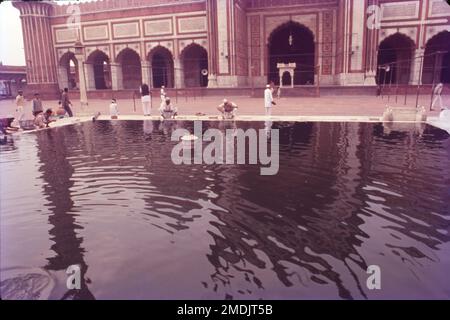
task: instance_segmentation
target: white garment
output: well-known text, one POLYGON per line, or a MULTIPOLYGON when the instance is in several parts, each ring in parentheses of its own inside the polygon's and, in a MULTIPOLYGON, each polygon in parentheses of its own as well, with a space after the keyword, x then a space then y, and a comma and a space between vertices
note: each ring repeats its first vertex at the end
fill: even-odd
POLYGON ((273 98, 272 94, 272 90, 270 88, 266 88, 264 94, 264 104, 266 108, 271 108, 272 106, 273 98))
POLYGON ((444 109, 442 102, 442 98, 441 95, 436 95, 433 100, 432 104, 431 109, 436 109, 435 107, 437 107, 438 112, 439 111, 442 109, 444 109))
POLYGON ((18 121, 22 120, 25 115, 23 110, 23 106, 17 106, 16 111, 14 116, 15 120, 19 120, 18 121))
POLYGON ((175 107, 171 104, 167 105, 165 102, 163 105, 162 103, 159 110, 161 115, 164 119, 166 119, 173 118, 174 116, 177 112, 177 108, 175 107))
POLYGON ((151 99, 149 95, 145 95, 147 96, 142 96, 141 99, 143 111, 144 116, 145 115, 150 115, 151 113, 151 99))
POLYGON ((160 92, 160 96, 161 102, 164 102, 166 98, 166 94, 164 89, 161 89, 160 92))
POLYGON ((439 115, 439 120, 441 121, 450 123, 450 110, 446 109, 442 111, 441 111, 439 115))
POLYGON ((110 116, 118 116, 118 108, 117 103, 111 103, 110 106, 110 116))
POLYGON ((271 116, 272 108, 273 107, 265 107, 265 115, 267 116, 271 116))

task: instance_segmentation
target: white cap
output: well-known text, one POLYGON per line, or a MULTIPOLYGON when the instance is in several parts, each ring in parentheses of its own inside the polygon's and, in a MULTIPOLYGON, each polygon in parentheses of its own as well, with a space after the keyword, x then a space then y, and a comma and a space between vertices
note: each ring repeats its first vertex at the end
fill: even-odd
POLYGON ((270 85, 268 84, 267 83, 266 88, 270 88, 270 85))
POLYGON ((229 101, 227 99, 223 99, 223 103, 227 103, 229 101))

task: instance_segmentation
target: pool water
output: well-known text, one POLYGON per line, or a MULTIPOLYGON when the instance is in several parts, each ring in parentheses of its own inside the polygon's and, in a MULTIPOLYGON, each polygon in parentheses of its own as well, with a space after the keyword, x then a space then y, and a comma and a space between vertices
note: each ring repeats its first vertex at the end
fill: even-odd
MULTIPOLYGON (((162 122, 148 121, 89 122, 14 136, 9 142, 0 146, 1 292, 3 298, 95 299, 317 299, 450 298, 450 135, 433 127, 410 124, 388 127, 378 123, 272 123, 272 128, 280 129, 280 157, 278 175, 260 176, 260 165, 174 165, 169 157, 176 142, 171 141, 171 134, 175 128, 193 128, 193 122, 162 122), (66 269, 75 263, 81 267, 81 290, 71 290, 66 287, 66 269), (369 290, 366 285, 369 265, 380 266, 381 290, 369 290)), ((203 122, 203 129, 264 128, 267 122, 203 122)))

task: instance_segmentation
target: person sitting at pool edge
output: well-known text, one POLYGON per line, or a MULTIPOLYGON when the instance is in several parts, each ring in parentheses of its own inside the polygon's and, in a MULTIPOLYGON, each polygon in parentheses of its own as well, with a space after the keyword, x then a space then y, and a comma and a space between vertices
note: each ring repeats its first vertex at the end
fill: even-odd
POLYGON ((48 127, 49 127, 49 123, 56 121, 50 118, 53 114, 53 113, 52 109, 48 109, 44 112, 40 112, 36 115, 34 120, 34 124, 37 129, 42 129, 48 127))
POLYGON ((175 118, 177 115, 177 109, 176 107, 172 105, 171 100, 169 97, 165 97, 165 102, 161 104, 160 109, 160 113, 162 118, 165 119, 175 119, 175 118))
POLYGON ((220 113, 221 113, 223 119, 234 119, 235 115, 235 109, 239 108, 238 107, 235 103, 231 102, 226 99, 224 99, 222 104, 217 108, 220 113))

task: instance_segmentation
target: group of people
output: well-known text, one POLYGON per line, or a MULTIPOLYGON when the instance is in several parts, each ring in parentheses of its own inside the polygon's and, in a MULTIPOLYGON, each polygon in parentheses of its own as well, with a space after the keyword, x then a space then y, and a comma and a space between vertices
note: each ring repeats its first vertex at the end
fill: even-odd
MULTIPOLYGON (((32 102, 32 112, 34 119, 34 123, 37 128, 42 128, 47 127, 53 120, 53 116, 66 116, 73 117, 72 104, 69 97, 68 88, 64 88, 60 93, 60 100, 58 103, 58 108, 55 114, 51 108, 44 110, 43 104, 41 99, 39 93, 35 93, 32 102)), ((173 104, 168 96, 163 85, 160 90, 160 103, 158 111, 162 119, 175 119, 178 114, 178 109, 173 104)), ((233 102, 223 98, 223 101, 217 108, 223 119, 234 119, 238 106, 233 102)), ((142 84, 140 87, 141 100, 142 108, 144 116, 151 116, 151 100, 150 89, 147 84, 142 84)), ((264 94, 265 115, 271 116, 271 107, 276 104, 273 99, 274 85, 267 84, 264 94)), ((24 113, 25 99, 22 91, 19 91, 16 100, 16 112, 20 115, 18 119, 22 118, 24 113)), ((117 99, 112 98, 109 108, 111 119, 117 119, 119 115, 119 109, 117 99)), ((280 95, 280 88, 277 92, 278 98, 280 95)))
MULTIPOLYGON (((221 114, 222 119, 226 120, 235 118, 236 111, 238 107, 235 103, 224 99, 222 104, 217 107, 218 110, 221 114)), ((276 103, 274 100, 273 95, 275 88, 273 84, 267 84, 264 93, 264 98, 265 116, 271 116, 272 108, 276 103)), ((281 88, 279 87, 277 91, 277 96, 279 100, 281 93, 281 88)))
MULTIPOLYGON (((171 100, 167 95, 163 85, 160 90, 160 105, 158 110, 162 119, 174 119, 178 114, 178 109, 173 104, 171 100)), ((145 84, 140 85, 141 103, 144 116, 150 116, 152 107, 152 99, 149 86, 145 84)), ((238 107, 234 102, 223 99, 222 103, 217 108, 223 120, 234 119, 236 114, 238 107)), ((275 90, 273 84, 267 84, 264 94, 265 115, 269 116, 271 115, 272 106, 276 105, 273 97, 273 93, 275 90)), ((117 101, 114 97, 109 105, 111 119, 117 119, 119 114, 119 110, 117 101)), ((280 99, 281 91, 279 87, 276 94, 280 99)))
MULTIPOLYGON (((264 98, 265 116, 271 116, 273 106, 277 103, 274 101, 273 94, 275 90, 273 84, 267 84, 264 93, 264 98)), ((233 102, 231 102, 226 99, 224 99, 222 104, 217 108, 221 114, 223 119, 234 119, 236 110, 239 107, 233 102)), ((278 88, 277 93, 279 99, 281 95, 281 90, 282 89, 278 88)))
MULTIPOLYGON (((163 85, 160 90, 160 105, 159 110, 160 116, 164 119, 174 119, 177 115, 177 108, 172 104, 171 100, 167 95, 165 91, 165 87, 163 85)), ((140 86, 141 102, 144 116, 151 116, 151 101, 150 88, 146 83, 140 86)), ((119 114, 119 110, 118 106, 117 99, 113 98, 110 104, 110 113, 111 119, 117 119, 119 114)))
MULTIPOLYGON (((38 92, 35 93, 32 101, 31 108, 33 119, 34 126, 37 128, 43 128, 48 127, 50 123, 55 121, 53 118, 54 115, 61 117, 66 115, 70 117, 73 117, 72 107, 71 109, 72 104, 69 97, 68 88, 64 88, 60 93, 60 99, 58 103, 58 107, 56 113, 50 108, 48 108, 44 111, 43 101, 42 101, 38 92)), ((13 119, 23 120, 25 116, 24 110, 25 106, 25 98, 21 89, 15 99, 16 109, 16 115, 13 119)))

